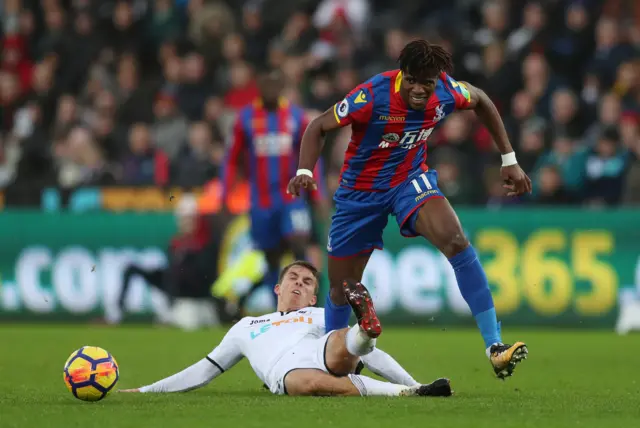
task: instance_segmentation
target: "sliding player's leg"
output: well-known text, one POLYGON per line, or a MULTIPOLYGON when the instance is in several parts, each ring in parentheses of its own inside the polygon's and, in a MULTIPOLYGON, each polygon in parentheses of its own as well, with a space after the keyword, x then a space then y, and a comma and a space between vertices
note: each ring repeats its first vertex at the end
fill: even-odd
POLYGON ((461 294, 471 309, 484 341, 487 353, 490 358, 497 376, 503 378, 511 375, 517 363, 527 355, 527 349, 525 343, 517 342, 513 345, 503 345, 493 300, 485 273, 473 248, 465 236, 456 213, 437 187, 437 173, 431 169, 405 184, 403 189, 398 193, 396 201, 396 213, 401 229, 401 233, 405 236, 422 235, 447 257, 453 268, 461 294))
POLYGON ((327 332, 347 327, 351 313, 351 309, 347 302, 343 289, 344 282, 356 283, 361 281, 367 263, 374 249, 382 249, 383 244, 382 235, 388 219, 388 213, 384 196, 373 192, 362 192, 348 191, 341 188, 335 193, 336 210, 333 216, 328 239, 327 247, 329 259, 328 264, 328 273, 330 285, 330 291, 325 304, 325 323, 327 332))

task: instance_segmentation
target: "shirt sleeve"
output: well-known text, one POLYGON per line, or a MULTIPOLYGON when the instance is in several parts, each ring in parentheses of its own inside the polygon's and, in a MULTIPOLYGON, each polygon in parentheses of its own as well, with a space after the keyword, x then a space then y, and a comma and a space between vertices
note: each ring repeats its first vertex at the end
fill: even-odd
POLYGON ((455 108, 463 110, 469 108, 471 101, 471 97, 468 89, 465 84, 454 79, 450 75, 445 74, 446 79, 451 93, 454 98, 455 102, 455 108))
POLYGON ((237 342, 237 324, 229 330, 218 346, 203 359, 182 371, 152 384, 140 388, 140 392, 183 392, 199 388, 206 385, 239 362, 244 357, 237 342))
POLYGON ((140 392, 147 393, 184 392, 205 386, 222 373, 219 368, 214 365, 206 359, 202 359, 196 363, 180 372, 152 384, 140 388, 140 392))
POLYGON ((374 98, 373 93, 369 86, 360 85, 352 91, 341 101, 337 103, 333 106, 333 113, 336 120, 342 127, 353 123, 365 123, 369 121, 373 110, 374 98))
POLYGON ((206 358, 212 364, 216 366, 223 372, 229 369, 239 362, 243 357, 243 355, 239 345, 239 339, 238 334, 239 328, 237 323, 227 333, 219 345, 210 352, 206 358))

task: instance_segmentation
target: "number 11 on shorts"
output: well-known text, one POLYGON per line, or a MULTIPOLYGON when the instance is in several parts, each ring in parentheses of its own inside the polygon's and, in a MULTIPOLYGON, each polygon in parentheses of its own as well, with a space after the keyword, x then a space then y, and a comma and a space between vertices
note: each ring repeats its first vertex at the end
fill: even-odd
MULTIPOLYGON (((427 190, 432 190, 432 186, 426 176, 426 173, 422 173, 418 178, 419 178, 423 181, 425 185, 427 190)), ((411 183, 412 183, 417 193, 423 193, 423 191, 418 180, 419 179, 413 179, 411 183)))

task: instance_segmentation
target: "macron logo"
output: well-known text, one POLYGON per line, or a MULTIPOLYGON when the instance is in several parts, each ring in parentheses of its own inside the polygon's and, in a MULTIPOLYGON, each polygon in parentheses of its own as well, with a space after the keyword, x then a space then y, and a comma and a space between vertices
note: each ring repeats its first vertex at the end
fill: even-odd
POLYGON ((366 97, 364 91, 361 91, 356 98, 354 102, 354 104, 365 103, 367 102, 366 97))

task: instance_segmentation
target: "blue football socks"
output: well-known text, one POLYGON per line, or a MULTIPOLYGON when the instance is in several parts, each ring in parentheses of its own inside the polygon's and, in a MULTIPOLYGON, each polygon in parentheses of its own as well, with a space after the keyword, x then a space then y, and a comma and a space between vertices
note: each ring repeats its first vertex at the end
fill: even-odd
POLYGON ((449 259, 454 271, 461 294, 469 306, 475 319, 485 343, 485 347, 489 347, 495 343, 501 343, 500 330, 492 297, 486 276, 475 251, 470 244, 465 250, 449 259))
POLYGON ((337 330, 348 327, 349 320, 351 315, 351 308, 348 304, 342 305, 337 305, 332 302, 329 295, 327 295, 325 303, 324 313, 325 319, 325 329, 327 333, 334 330, 337 330))

